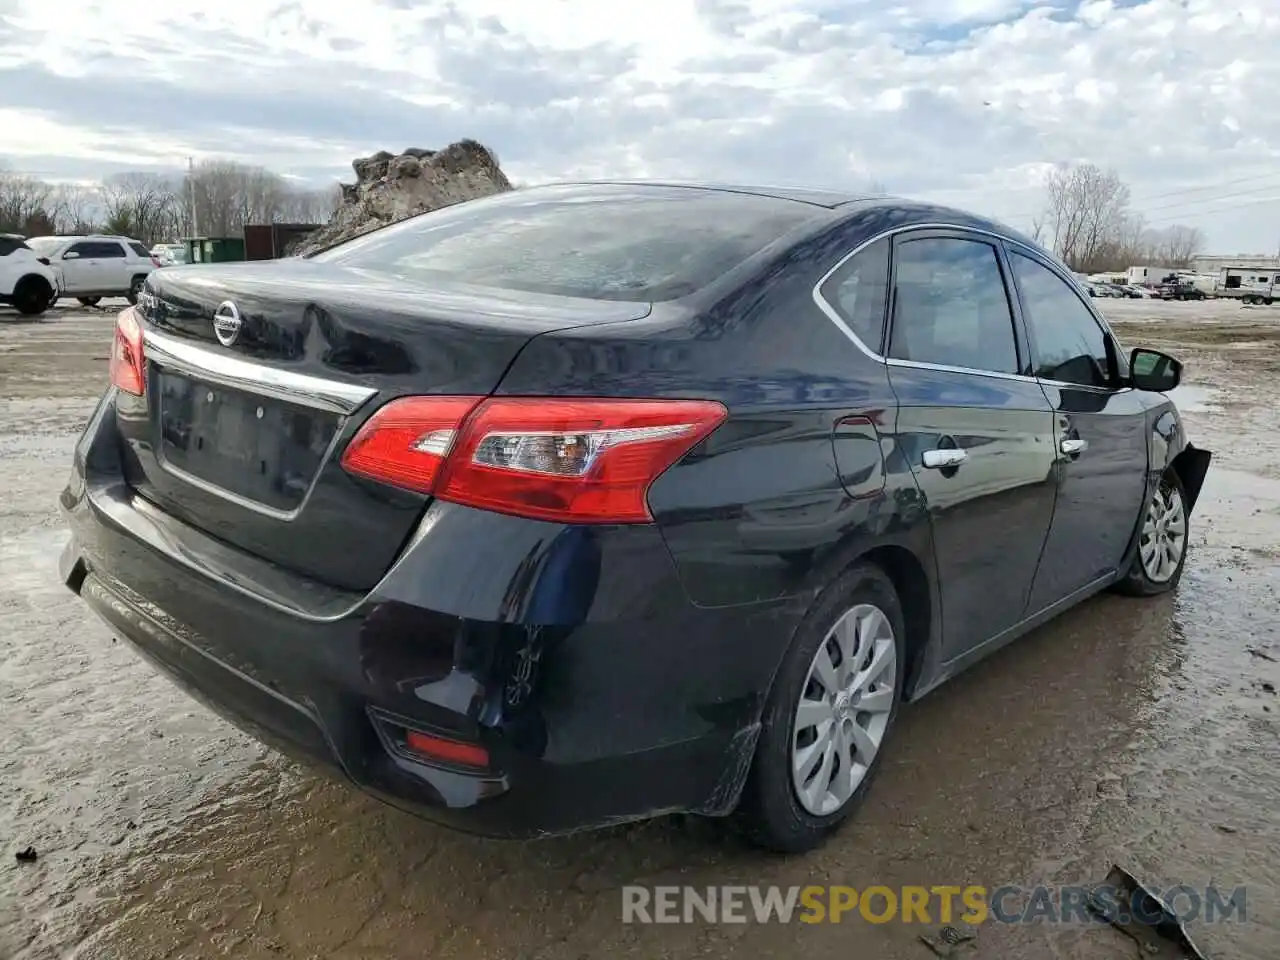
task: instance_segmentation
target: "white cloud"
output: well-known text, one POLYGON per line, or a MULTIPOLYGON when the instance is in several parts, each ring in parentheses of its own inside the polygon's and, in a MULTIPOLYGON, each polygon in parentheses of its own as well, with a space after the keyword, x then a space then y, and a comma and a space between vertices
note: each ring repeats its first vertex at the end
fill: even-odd
POLYGON ((512 177, 523 180, 619 175, 798 183, 856 190, 877 179, 896 192, 941 200, 1026 224, 1040 204, 1039 182, 1050 164, 1083 160, 1115 166, 1132 186, 1136 206, 1157 223, 1184 221, 1206 229, 1215 248, 1273 250, 1280 239, 1280 29, 1280 2, 1259 0, 1227 5, 1210 0, 890 0, 649 0, 636 4, 575 0, 346 0, 229 0, 196 11, 184 4, 153 5, 140 17, 134 0, 103 0, 68 11, 43 0, 8 0, 0 6, 0 156, 15 167, 81 177, 130 165, 177 166, 186 155, 223 155, 311 178, 342 176, 355 154, 475 136, 495 148, 512 177))

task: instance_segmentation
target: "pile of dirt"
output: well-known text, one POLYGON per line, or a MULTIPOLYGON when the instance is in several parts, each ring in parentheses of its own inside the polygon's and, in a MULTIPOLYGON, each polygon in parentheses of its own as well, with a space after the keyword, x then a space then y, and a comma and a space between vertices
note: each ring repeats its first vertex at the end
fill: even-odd
POLYGON ((309 254, 405 218, 467 200, 511 190, 512 185, 501 169, 493 152, 474 140, 464 139, 437 151, 410 147, 397 155, 384 151, 353 161, 356 183, 342 185, 342 203, 327 225, 300 239, 290 253, 297 255, 309 254))

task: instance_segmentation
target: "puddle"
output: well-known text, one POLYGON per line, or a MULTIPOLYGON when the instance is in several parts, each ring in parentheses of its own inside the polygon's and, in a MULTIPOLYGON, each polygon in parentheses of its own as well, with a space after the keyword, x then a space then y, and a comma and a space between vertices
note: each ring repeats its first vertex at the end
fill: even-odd
POLYGON ((1183 384, 1166 394, 1176 405, 1181 412, 1186 413, 1207 412, 1219 404, 1220 391, 1212 388, 1194 384, 1183 384))

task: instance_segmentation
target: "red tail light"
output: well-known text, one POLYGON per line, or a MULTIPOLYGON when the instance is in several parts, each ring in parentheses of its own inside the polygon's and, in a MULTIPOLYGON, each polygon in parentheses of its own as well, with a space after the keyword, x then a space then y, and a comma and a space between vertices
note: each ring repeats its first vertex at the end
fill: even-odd
POLYGON ((348 447, 342 463, 351 472, 453 502, 509 514, 568 523, 644 523, 653 520, 646 501, 649 485, 724 421, 728 413, 720 403, 703 401, 545 398, 408 397, 387 404, 366 423, 348 447))
POLYGON ((158 268, 164 266, 160 259, 154 256, 151 256, 150 259, 153 265, 158 268))
POLYGON ((145 395, 145 361, 142 329, 134 309, 129 307, 118 315, 110 357, 110 382, 121 390, 136 396, 145 395))

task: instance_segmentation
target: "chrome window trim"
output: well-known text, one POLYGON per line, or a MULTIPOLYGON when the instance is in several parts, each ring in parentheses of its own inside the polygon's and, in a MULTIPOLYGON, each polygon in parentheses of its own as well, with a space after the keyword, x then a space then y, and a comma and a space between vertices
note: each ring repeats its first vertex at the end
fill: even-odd
MULTIPOLYGON (((823 286, 851 259, 878 241, 911 231, 952 230, 972 234, 1001 242, 1031 254, 1033 261, 1043 266, 1070 286, 1078 287, 1078 283, 1051 264, 1044 263, 1043 255, 1032 246, 1003 234, 963 224, 942 222, 928 222, 892 227, 865 240, 845 255, 819 279, 812 290, 812 297, 816 305, 833 324, 866 355, 877 362, 890 366, 961 373, 1022 382, 1033 382, 1105 393, 1127 392, 1128 387, 1106 388, 1022 375, 972 368, 890 358, 874 351, 862 341, 821 293, 823 286)), ((1099 325, 1105 336, 1110 338, 1118 353, 1123 351, 1106 321, 1090 304, 1077 294, 1081 303, 1099 325)), ((1016 285, 1013 294, 1017 296, 1016 285)))
POLYGON ((204 381, 269 397, 290 403, 349 416, 377 393, 374 388, 278 369, 247 361, 216 350, 201 347, 153 330, 144 332, 144 355, 147 361, 165 369, 174 370, 204 381))

